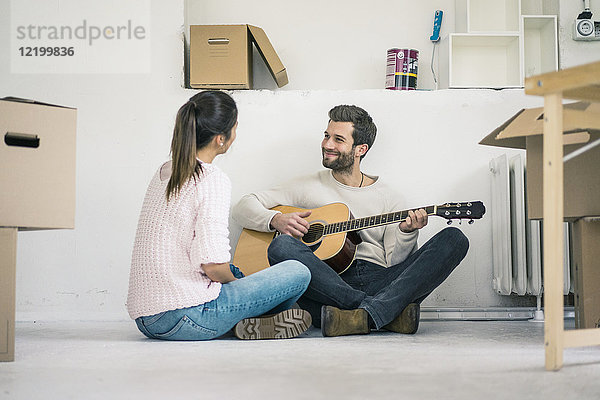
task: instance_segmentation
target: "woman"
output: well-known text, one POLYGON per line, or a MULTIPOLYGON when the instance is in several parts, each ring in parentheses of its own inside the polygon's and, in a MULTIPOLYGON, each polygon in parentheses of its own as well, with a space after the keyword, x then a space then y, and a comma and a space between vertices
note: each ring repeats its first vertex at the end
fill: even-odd
POLYGON ((231 185, 227 176, 212 163, 216 156, 226 153, 236 137, 237 119, 237 108, 233 99, 222 91, 204 91, 194 96, 178 110, 171 146, 171 160, 162 165, 151 180, 145 196, 137 229, 132 258, 127 305, 129 314, 143 334, 150 338, 173 340, 207 340, 221 336, 235 326, 234 333, 240 339, 292 338, 307 330, 311 323, 310 315, 302 310, 290 308, 305 291, 310 280, 310 273, 304 265, 296 261, 286 261, 246 277, 230 263, 228 227, 231 185))

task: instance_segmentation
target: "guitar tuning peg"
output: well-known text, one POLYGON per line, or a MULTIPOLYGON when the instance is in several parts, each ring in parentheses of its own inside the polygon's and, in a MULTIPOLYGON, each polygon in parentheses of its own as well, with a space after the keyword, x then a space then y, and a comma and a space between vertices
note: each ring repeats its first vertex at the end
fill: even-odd
POLYGON ((474 223, 474 219, 473 221, 472 219, 468 221, 468 224, 473 224, 474 223))
POLYGON ((447 225, 451 225, 452 224, 452 220, 448 220, 447 223, 447 225))

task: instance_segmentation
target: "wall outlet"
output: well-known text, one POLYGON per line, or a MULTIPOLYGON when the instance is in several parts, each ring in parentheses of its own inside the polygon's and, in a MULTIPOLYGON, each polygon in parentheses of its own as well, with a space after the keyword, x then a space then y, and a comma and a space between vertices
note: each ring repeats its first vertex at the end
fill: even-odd
POLYGON ((600 40, 600 21, 593 21, 590 19, 576 19, 574 23, 573 40, 583 41, 587 41, 600 40))

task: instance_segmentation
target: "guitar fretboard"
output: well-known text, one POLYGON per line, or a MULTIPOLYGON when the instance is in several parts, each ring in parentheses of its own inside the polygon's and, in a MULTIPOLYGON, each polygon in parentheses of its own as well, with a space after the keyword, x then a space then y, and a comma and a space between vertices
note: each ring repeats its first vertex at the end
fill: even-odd
MULTIPOLYGON (((404 221, 408 216, 409 210, 405 210, 396 212, 349 220, 325 225, 323 233, 325 235, 351 231, 385 225, 404 221)), ((423 207, 426 211, 428 215, 432 215, 436 214, 436 206, 426 206, 428 207, 423 207)))

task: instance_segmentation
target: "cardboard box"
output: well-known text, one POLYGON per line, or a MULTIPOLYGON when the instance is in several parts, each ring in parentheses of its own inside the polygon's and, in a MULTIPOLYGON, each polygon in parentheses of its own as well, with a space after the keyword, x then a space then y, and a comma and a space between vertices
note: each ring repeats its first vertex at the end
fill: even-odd
MULTIPOLYGON (((526 149, 526 186, 528 219, 543 219, 543 167, 542 163, 543 135, 543 107, 521 110, 483 139, 480 144, 503 147, 526 149)), ((564 219, 573 219, 586 216, 600 216, 600 175, 596 174, 600 167, 600 145, 564 163, 564 219)), ((578 102, 564 105, 563 122, 564 154, 568 155, 586 145, 600 139, 600 103, 578 102)))
POLYGON ((76 109, 68 108, 26 100, 10 98, 0 99, 0 131, 1 137, 0 148, 0 227, 17 227, 21 230, 33 229, 74 228, 75 212, 75 159, 76 109))
POLYGON ((256 44, 257 48, 278 86, 282 87, 288 83, 287 72, 265 33, 261 28, 250 25, 190 25, 190 84, 191 88, 208 89, 252 89, 252 42, 256 44))
POLYGON ((576 221, 573 225, 573 261, 575 268, 575 283, 574 287, 575 297, 575 318, 576 328, 596 328, 600 327, 600 245, 600 219, 592 219, 584 218, 576 221))

